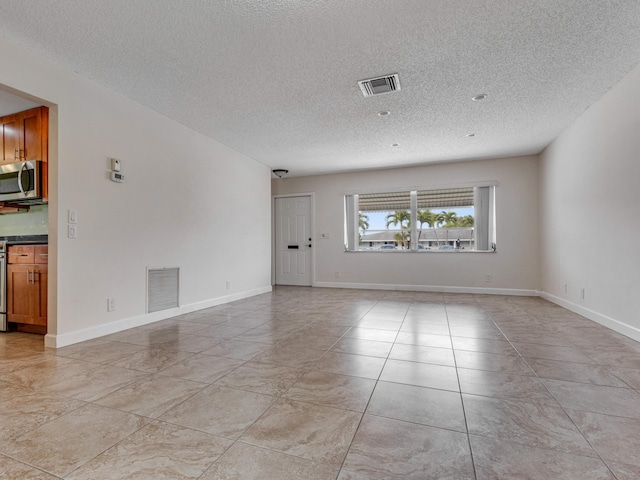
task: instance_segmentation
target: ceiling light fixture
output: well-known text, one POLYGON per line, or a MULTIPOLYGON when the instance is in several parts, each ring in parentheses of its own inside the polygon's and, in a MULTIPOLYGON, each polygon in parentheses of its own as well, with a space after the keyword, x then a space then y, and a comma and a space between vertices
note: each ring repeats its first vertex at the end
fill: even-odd
POLYGON ((488 95, 483 93, 484 94, 480 94, 476 95, 473 97, 472 98, 473 101, 479 101, 484 100, 486 99, 488 95))
POLYGON ((273 172, 272 173, 279 178, 283 178, 289 171, 285 169, 275 169, 271 171, 273 172))
POLYGON ((476 134, 475 133, 471 133, 466 135, 468 137, 475 137, 476 134))
POLYGON ((380 111, 379 113, 378 111, 378 116, 386 116, 390 114, 390 111, 380 111))
POLYGON ((400 145, 397 143, 395 143, 390 146, 394 147, 398 147, 400 145))

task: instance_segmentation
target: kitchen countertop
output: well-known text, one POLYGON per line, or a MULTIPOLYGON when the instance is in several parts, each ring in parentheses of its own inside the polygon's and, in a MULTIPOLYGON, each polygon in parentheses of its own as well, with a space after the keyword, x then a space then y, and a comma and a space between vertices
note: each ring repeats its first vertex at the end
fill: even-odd
POLYGON ((18 235, 14 236, 0 236, 0 241, 6 241, 8 245, 23 244, 48 244, 48 235, 18 235))

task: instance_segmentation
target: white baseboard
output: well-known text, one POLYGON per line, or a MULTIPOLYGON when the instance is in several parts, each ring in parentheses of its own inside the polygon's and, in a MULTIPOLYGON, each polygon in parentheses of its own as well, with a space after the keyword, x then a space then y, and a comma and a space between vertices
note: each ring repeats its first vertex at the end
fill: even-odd
POLYGON ((634 340, 640 342, 640 329, 621 322, 610 317, 585 307, 545 292, 541 292, 541 297, 566 309, 583 316, 593 321, 613 330, 634 340))
POLYGON ((45 347, 54 348, 59 348, 92 339, 140 326, 177 316, 215 306, 270 292, 272 291, 271 285, 216 298, 181 306, 176 308, 141 315, 118 320, 116 321, 58 335, 49 334, 45 335, 45 347))
POLYGON ((522 289, 493 288, 475 287, 436 286, 430 285, 387 284, 357 283, 336 282, 316 282, 313 286, 328 288, 361 289, 401 291, 424 292, 447 293, 477 294, 492 295, 529 296, 539 296, 540 292, 536 290, 522 289))

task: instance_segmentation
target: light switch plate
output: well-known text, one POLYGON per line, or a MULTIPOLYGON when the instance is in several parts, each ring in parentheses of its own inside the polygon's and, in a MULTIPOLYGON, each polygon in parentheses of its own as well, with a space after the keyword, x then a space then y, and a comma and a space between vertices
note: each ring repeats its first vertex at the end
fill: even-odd
POLYGON ((68 238, 74 239, 77 238, 77 225, 75 224, 69 224, 68 227, 68 238))
POLYGON ((73 224, 77 223, 77 211, 73 210, 69 210, 68 213, 68 223, 73 224))

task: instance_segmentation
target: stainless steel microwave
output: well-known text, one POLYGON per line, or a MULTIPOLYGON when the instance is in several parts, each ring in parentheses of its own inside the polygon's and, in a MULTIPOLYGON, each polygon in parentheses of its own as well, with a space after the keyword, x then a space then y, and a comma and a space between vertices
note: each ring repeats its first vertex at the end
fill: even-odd
POLYGON ((22 204, 44 203, 43 196, 43 174, 46 167, 41 161, 27 161, 23 162, 0 165, 0 201, 10 202, 22 204))

